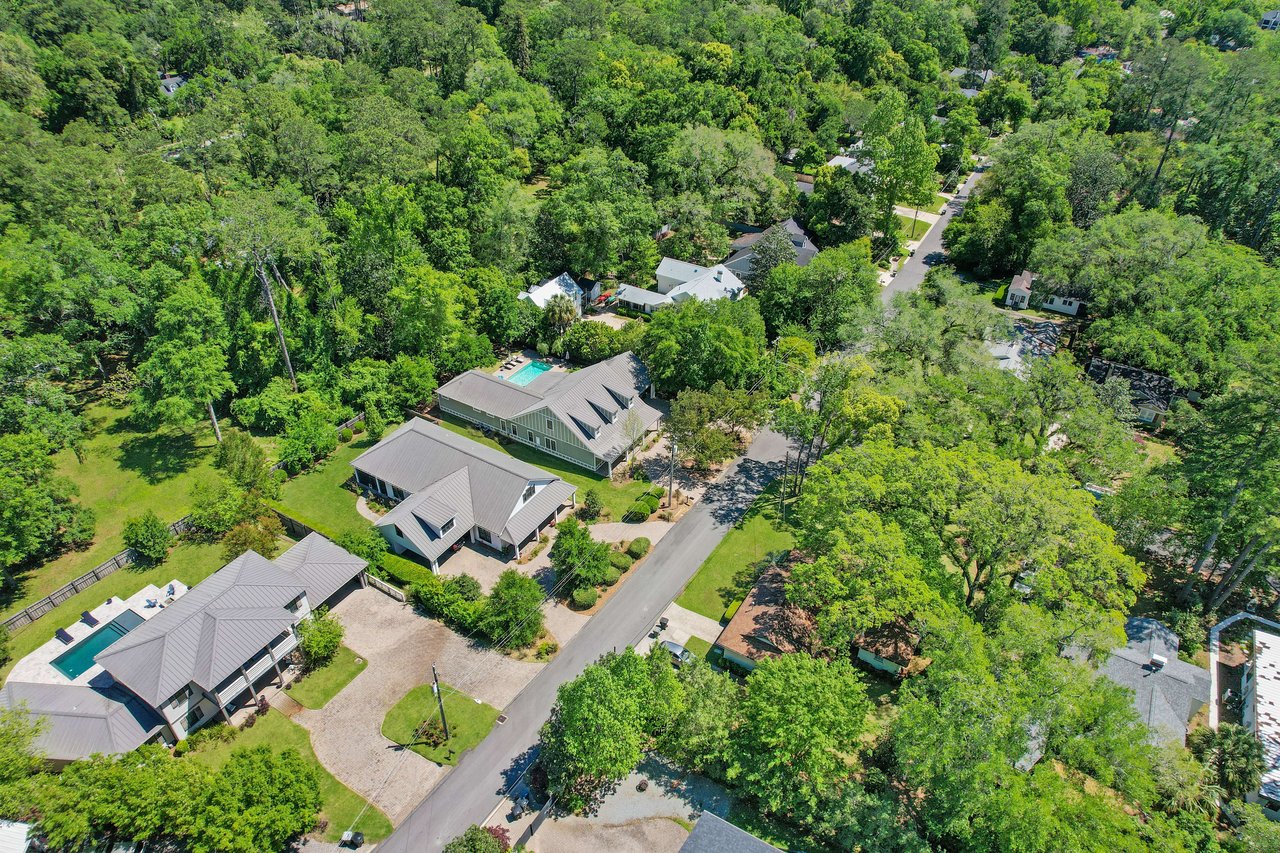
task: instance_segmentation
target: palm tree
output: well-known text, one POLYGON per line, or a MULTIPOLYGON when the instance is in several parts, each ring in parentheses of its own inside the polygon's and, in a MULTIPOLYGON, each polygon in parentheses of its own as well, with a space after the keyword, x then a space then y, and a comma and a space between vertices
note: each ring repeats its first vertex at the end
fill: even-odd
POLYGON ((548 326, 554 333, 554 337, 560 338, 578 317, 578 311, 571 297, 563 293, 557 293, 549 299, 544 310, 544 318, 548 326))
POLYGON ((1237 801, 1258 788, 1265 765, 1261 742, 1247 729, 1239 725, 1224 723, 1217 730, 1207 734, 1198 734, 1192 741, 1193 748, 1213 771, 1218 784, 1227 798, 1237 801))

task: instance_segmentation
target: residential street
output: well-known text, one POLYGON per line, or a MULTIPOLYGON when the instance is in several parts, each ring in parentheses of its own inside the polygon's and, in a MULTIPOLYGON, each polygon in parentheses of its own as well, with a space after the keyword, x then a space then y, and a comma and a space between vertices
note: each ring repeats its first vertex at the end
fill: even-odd
POLYGON ((982 167, 978 167, 959 188, 954 199, 948 204, 936 223, 925 236, 914 255, 908 259, 901 269, 888 285, 881 290, 883 304, 889 305, 896 295, 918 289, 930 268, 925 259, 943 254, 942 234, 953 216, 962 210, 978 178, 983 174, 982 167))
POLYGON ((602 653, 639 643, 730 528, 738 520, 765 486, 780 472, 778 465, 788 449, 784 437, 766 430, 758 436, 746 456, 727 469, 696 506, 657 544, 638 576, 629 581, 524 690, 506 707, 507 723, 497 726, 416 808, 393 835, 378 846, 379 853, 420 853, 439 850, 473 823, 482 823, 499 803, 506 786, 519 776, 531 759, 539 728, 548 716, 559 686, 577 676, 602 653))

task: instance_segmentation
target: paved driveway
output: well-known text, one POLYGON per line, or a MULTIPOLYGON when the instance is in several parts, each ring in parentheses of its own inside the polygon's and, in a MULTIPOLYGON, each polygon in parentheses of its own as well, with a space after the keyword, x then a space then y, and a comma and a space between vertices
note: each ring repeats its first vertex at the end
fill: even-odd
POLYGON ((695 507, 664 537, 647 560, 644 571, 622 587, 507 708, 508 723, 494 730, 476 749, 464 756, 455 770, 413 812, 392 836, 378 846, 380 853, 421 853, 438 850, 473 823, 482 823, 502 801, 506 790, 535 758, 537 733, 552 707, 559 685, 574 678, 603 652, 639 642, 735 522, 739 521, 759 493, 779 474, 787 443, 781 435, 762 431, 745 457, 733 464, 695 507))
POLYGON ((974 186, 982 173, 981 168, 974 171, 958 190, 955 197, 947 204, 945 209, 917 248, 914 255, 910 257, 890 283, 881 289, 882 302, 888 306, 897 294, 915 290, 921 285, 930 267, 926 260, 933 262, 943 253, 942 235, 951 219, 963 209, 974 186))
POLYGON ((545 665, 520 662, 475 647, 436 621, 417 615, 413 610, 370 588, 353 591, 332 610, 345 626, 345 644, 369 662, 367 668, 320 710, 302 709, 292 719, 309 730, 313 747, 321 763, 336 777, 382 810, 396 824, 403 820, 415 804, 450 771, 410 751, 401 749, 380 734, 382 722, 389 709, 414 687, 429 680, 431 664, 437 662, 442 680, 495 707, 503 708, 545 665))

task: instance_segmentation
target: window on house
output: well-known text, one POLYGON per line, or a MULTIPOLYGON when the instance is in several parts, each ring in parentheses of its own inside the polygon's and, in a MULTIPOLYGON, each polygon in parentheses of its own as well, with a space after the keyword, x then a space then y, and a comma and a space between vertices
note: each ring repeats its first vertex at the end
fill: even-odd
POLYGON ((548 438, 545 441, 545 446, 547 450, 556 451, 556 443, 554 439, 548 438))
POLYGON ((444 534, 449 532, 455 525, 455 519, 451 518, 441 526, 441 533, 444 534))
POLYGON ((187 717, 187 728, 190 729, 201 721, 205 716, 205 712, 202 705, 198 705, 190 711, 187 717))
POLYGON ((549 434, 553 431, 554 427, 554 421, 550 418, 546 418, 546 430, 549 434))
POLYGON ((393 525, 395 533, 397 537, 403 539, 404 535, 398 525, 393 525))
POLYGON ((535 437, 532 431, 528 431, 527 433, 529 442, 533 442, 535 437))
POLYGON ((524 491, 522 498, 522 502, 526 502, 532 498, 537 488, 533 484, 529 484, 524 491))
POLYGON ((509 429, 510 433, 514 436, 518 434, 518 429, 516 424, 513 423, 509 425, 509 429))
POLYGON ((492 544, 492 535, 490 531, 481 527, 477 527, 477 535, 480 540, 488 544, 492 544))

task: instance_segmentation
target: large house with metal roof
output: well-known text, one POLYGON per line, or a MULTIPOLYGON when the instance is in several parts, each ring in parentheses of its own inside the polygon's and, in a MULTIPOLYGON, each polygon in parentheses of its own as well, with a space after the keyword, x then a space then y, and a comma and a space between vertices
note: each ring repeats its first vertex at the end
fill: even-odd
POLYGON ((555 475, 417 417, 399 428, 353 461, 356 482, 361 489, 397 504, 374 524, 397 554, 412 552, 437 571, 441 562, 466 539, 513 558, 546 527, 557 523, 562 510, 575 504, 576 488, 555 475))
POLYGON ((548 371, 522 386, 481 370, 468 370, 436 391, 440 410, 607 477, 657 425, 661 414, 644 400, 646 395, 652 396, 652 386, 646 368, 633 353, 627 352, 574 372, 548 371))
POLYGON ((314 532, 272 561, 249 550, 190 590, 175 581, 164 594, 150 587, 128 600, 111 599, 18 663, 0 693, 0 707, 23 707, 30 715, 48 720, 35 745, 56 765, 95 755, 128 752, 145 743, 174 743, 211 720, 229 721, 233 713, 254 703, 259 689, 272 681, 285 682, 289 656, 298 645, 297 626, 316 608, 332 600, 353 581, 362 581, 367 561, 348 552, 314 532))

